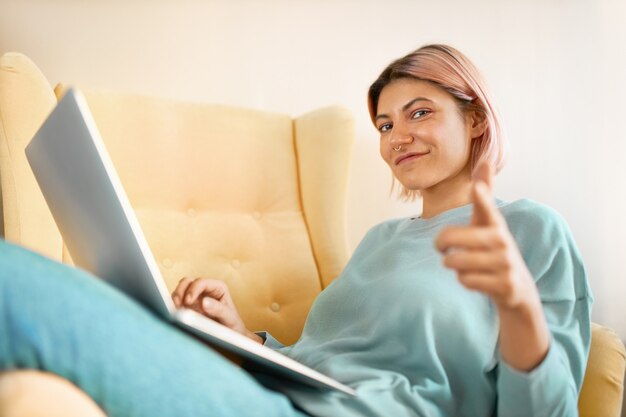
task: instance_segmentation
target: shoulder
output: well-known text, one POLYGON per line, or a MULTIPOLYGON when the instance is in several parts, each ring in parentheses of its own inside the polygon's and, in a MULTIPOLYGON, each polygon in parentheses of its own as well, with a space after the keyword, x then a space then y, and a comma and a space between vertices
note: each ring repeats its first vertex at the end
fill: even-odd
POLYGON ((544 251, 548 248, 554 248, 563 244, 568 244, 572 239, 571 232, 565 220, 561 214, 554 209, 544 204, 528 199, 522 199, 511 202, 502 203, 499 208, 505 219, 512 234, 523 250, 527 244, 538 250, 544 251))
POLYGON ((500 210, 503 215, 512 234, 523 250, 527 246, 531 246, 539 250, 544 250, 548 248, 554 248, 561 245, 569 245, 573 244, 573 237, 570 229, 564 217, 555 209, 547 205, 528 199, 522 199, 511 202, 504 203, 500 206, 500 210))
POLYGON ((573 297, 577 298, 589 293, 584 262, 566 220, 558 211, 544 204, 527 199, 523 199, 501 205, 500 209, 506 220, 512 235, 515 239, 529 269, 542 290, 554 293, 560 293, 567 292, 564 287, 571 287, 573 297))
POLYGON ((518 229, 521 225, 525 229, 531 228, 534 231, 545 231, 548 229, 560 229, 568 226, 561 214, 550 206, 540 203, 530 199, 521 199, 511 202, 505 202, 500 206, 500 210, 506 219, 508 224, 511 229, 518 229))
POLYGON ((394 219, 389 219, 377 224, 369 229, 363 239, 364 240, 376 240, 387 239, 394 235, 401 229, 407 225, 409 220, 408 218, 396 218, 394 219))
POLYGON ((410 218, 397 218, 384 221, 375 225, 368 230, 353 253, 353 256, 357 255, 363 251, 367 251, 367 253, 389 241, 393 240, 400 232, 408 226, 410 222, 410 218))
POLYGON ((354 250, 348 263, 350 265, 361 260, 369 257, 383 246, 396 235, 403 222, 406 222, 406 219, 391 219, 377 224, 368 230, 354 250))

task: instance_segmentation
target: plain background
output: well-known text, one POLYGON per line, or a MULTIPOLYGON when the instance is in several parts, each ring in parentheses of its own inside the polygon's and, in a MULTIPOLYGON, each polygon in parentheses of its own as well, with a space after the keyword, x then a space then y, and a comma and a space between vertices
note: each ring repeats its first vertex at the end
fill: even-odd
POLYGON ((593 320, 613 328, 626 340, 626 199, 624 183, 626 176, 625 94, 626 87, 626 6, 620 1, 596 0, 456 1, 344 0, 332 1, 244 0, 222 1, 178 0, 0 0, 0 53, 17 50, 31 57, 53 85, 61 81, 86 86, 202 102, 227 104, 288 113, 294 116, 335 103, 349 108, 356 118, 357 134, 349 186, 348 231, 352 249, 370 227, 385 219, 421 212, 420 203, 404 204, 389 194, 391 174, 378 155, 378 135, 369 122, 365 100, 367 87, 390 61, 428 42, 446 42, 462 50, 482 69, 498 102, 512 150, 507 166, 496 179, 496 194, 503 199, 531 198, 556 208, 568 221, 585 260, 595 297, 593 320))

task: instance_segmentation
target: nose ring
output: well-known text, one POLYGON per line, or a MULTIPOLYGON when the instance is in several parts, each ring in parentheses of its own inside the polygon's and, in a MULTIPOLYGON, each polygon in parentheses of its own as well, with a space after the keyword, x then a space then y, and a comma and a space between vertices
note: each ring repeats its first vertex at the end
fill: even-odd
POLYGON ((391 148, 395 151, 398 152, 402 149, 402 145, 398 145, 397 147, 391 148))

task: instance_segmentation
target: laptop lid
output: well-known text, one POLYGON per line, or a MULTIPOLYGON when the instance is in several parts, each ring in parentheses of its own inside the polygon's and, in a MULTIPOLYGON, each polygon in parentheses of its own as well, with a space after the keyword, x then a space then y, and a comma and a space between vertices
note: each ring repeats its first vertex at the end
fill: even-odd
POLYGON ((50 210, 76 265, 107 281, 153 310, 161 316, 169 319, 175 308, 161 274, 96 126, 83 95, 75 89, 69 89, 26 148, 26 156, 50 210))

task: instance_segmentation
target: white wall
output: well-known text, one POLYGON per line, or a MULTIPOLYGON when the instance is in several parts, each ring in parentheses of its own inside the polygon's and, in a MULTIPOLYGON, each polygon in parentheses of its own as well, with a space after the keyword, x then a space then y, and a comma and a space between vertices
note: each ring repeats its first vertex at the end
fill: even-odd
POLYGON ((329 104, 341 104, 353 110, 357 120, 357 136, 349 193, 349 236, 353 248, 370 226, 386 218, 419 212, 420 206, 400 203, 389 197, 390 176, 377 154, 377 135, 369 123, 365 101, 367 87, 389 61, 427 42, 448 42, 468 54, 484 71, 499 102, 511 142, 512 158, 496 183, 497 194, 506 199, 527 197, 552 205, 567 218, 586 261, 595 297, 594 320, 617 329, 626 340, 626 199, 623 182, 626 177, 626 130, 625 126, 626 74, 626 7, 620 1, 516 1, 346 1, 237 0, 233 1, 166 0, 90 1, 68 0, 0 0, 0 52, 19 51, 31 56, 53 84, 59 81, 196 101, 224 103, 298 114, 329 104))

